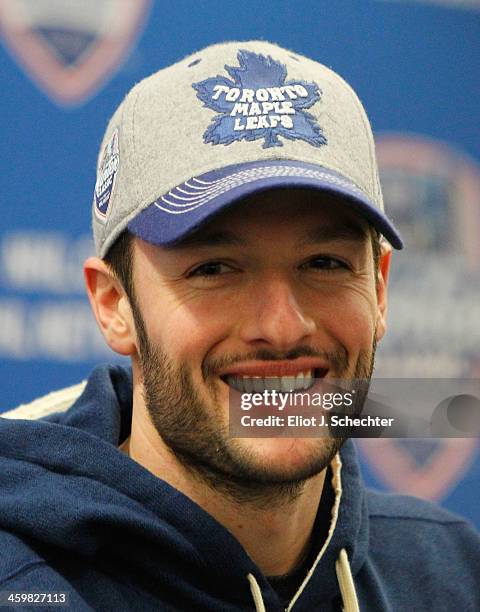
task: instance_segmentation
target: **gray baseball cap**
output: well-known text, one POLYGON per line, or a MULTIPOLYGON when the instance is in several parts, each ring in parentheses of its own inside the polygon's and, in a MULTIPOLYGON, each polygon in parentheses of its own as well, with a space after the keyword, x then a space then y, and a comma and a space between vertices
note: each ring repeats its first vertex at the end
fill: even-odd
POLYGON ((399 233, 385 214, 372 133, 367 116, 355 92, 340 76, 322 64, 267 42, 251 41, 213 45, 144 79, 129 92, 110 120, 100 150, 93 204, 93 227, 96 252, 102 258, 121 233, 127 229, 142 239, 157 245, 176 243, 225 207, 251 194, 274 188, 310 188, 339 195, 339 204, 352 206, 397 249, 404 247, 399 233))

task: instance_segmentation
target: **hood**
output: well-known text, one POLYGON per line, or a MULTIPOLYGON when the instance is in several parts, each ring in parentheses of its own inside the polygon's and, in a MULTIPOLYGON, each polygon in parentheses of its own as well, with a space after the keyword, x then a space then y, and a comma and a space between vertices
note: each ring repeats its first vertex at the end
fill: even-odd
MULTIPOLYGON (((117 446, 130 434, 132 386, 130 370, 117 366, 102 366, 93 371, 82 394, 66 412, 53 414, 40 420, 13 420, 0 418, 0 528, 42 549, 65 555, 71 554, 87 563, 92 563, 142 589, 169 597, 183 609, 252 609, 252 593, 258 588, 266 610, 279 610, 279 599, 268 581, 231 533, 190 499, 119 451, 117 446)), ((338 515, 326 550, 321 551, 323 542, 317 544, 319 555, 289 609, 309 610, 340 595, 337 561, 346 550, 353 576, 358 573, 366 557, 368 542, 368 516, 364 489, 353 443, 348 440, 333 467, 338 515)))

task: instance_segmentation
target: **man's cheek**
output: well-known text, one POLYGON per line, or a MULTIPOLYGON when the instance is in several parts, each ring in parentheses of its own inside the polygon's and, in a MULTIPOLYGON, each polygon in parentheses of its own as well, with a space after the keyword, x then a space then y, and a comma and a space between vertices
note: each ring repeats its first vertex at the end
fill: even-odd
POLYGON ((202 349, 202 345, 208 333, 208 327, 204 323, 200 323, 201 319, 194 318, 187 313, 183 313, 181 317, 174 314, 166 314, 159 311, 157 321, 156 319, 154 332, 156 336, 163 345, 166 352, 177 354, 184 360, 190 361, 196 353, 200 353, 202 349))
POLYGON ((331 311, 326 319, 320 322, 329 332, 335 339, 345 345, 357 345, 361 348, 369 345, 374 332, 377 316, 376 305, 374 300, 357 300, 344 301, 342 304, 333 302, 330 306, 331 311))

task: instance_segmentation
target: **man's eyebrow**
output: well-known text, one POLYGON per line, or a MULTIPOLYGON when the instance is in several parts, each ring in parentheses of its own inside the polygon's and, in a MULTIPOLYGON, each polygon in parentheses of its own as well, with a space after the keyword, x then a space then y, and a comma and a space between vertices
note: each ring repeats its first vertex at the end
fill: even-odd
POLYGON ((300 241, 302 246, 325 242, 336 241, 363 241, 368 235, 367 230, 357 224, 344 222, 340 225, 331 226, 327 225, 318 226, 308 232, 304 240, 300 241))
POLYGON ((214 246, 232 246, 230 245, 242 246, 246 245, 245 241, 236 235, 229 231, 225 230, 226 231, 215 231, 208 233, 195 233, 190 236, 188 236, 179 242, 166 247, 169 249, 184 249, 205 247, 214 246))

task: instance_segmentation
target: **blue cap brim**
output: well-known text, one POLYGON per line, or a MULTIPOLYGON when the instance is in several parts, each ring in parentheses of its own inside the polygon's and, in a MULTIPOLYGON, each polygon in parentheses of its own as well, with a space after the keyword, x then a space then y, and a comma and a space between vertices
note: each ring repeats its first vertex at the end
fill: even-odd
POLYGON ((128 223, 128 229, 141 239, 156 245, 169 245, 180 241, 212 216, 233 203, 250 195, 268 190, 280 188, 307 188, 335 194, 340 196, 383 235, 394 248, 403 249, 403 242, 398 231, 382 211, 367 197, 365 193, 341 175, 316 165, 303 162, 283 160, 272 160, 261 162, 251 162, 229 166, 195 177, 176 187, 153 202, 128 223))

